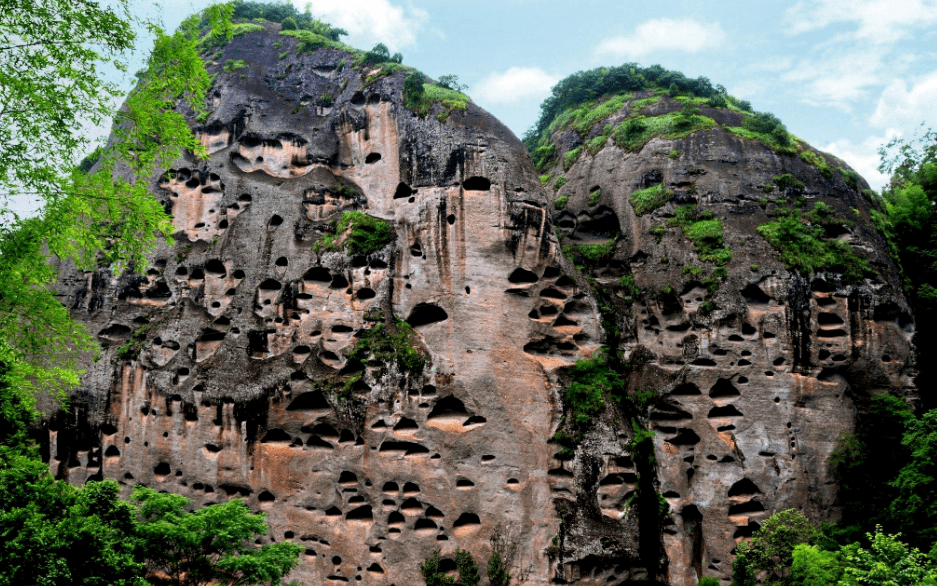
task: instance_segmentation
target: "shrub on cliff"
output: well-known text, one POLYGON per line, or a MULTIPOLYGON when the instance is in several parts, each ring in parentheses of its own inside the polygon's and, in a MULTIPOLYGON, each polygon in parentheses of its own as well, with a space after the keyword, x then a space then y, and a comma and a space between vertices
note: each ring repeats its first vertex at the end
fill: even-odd
POLYGON ((338 250, 343 247, 349 254, 370 254, 382 248, 392 240, 394 235, 393 229, 384 221, 357 211, 344 212, 340 219, 336 224, 336 233, 323 238, 321 242, 321 248, 325 250, 338 250))

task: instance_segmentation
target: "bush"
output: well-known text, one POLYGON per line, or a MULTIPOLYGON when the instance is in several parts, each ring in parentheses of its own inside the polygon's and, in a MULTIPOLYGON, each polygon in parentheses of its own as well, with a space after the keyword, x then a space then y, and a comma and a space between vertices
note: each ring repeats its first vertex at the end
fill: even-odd
POLYGON ((298 26, 294 17, 287 17, 282 21, 282 25, 281 30, 297 30, 298 26))
POLYGON ((562 195, 557 197, 554 203, 555 210, 564 210, 568 202, 569 197, 566 195, 562 195))
POLYGON ((739 586, 755 586, 759 575, 764 574, 760 582, 765 586, 779 586, 787 583, 785 575, 792 564, 794 548, 801 544, 811 545, 820 537, 820 533, 804 515, 795 509, 788 509, 774 514, 756 531, 749 543, 743 542, 738 544, 736 560, 733 564, 733 581, 739 586))
POLYGON ((623 381, 617 373, 608 366, 606 352, 600 349, 592 358, 579 360, 568 370, 571 380, 565 391, 564 395, 568 409, 569 420, 575 424, 580 425, 590 422, 592 416, 602 411, 605 406, 604 396, 607 394, 617 399, 620 395, 623 385, 623 381))
POLYGON ((225 72, 233 72, 248 67, 246 63, 242 60, 238 59, 239 60, 228 59, 225 64, 223 68, 225 72))
POLYGON ((336 226, 336 233, 325 237, 322 241, 322 247, 326 250, 337 250, 342 246, 350 254, 370 254, 382 248, 392 240, 394 235, 393 229, 384 221, 367 215, 361 212, 353 211, 344 213, 336 226))
POLYGON ((317 100, 317 105, 324 107, 330 107, 333 105, 334 101, 332 94, 328 93, 323 93, 317 100))
POLYGON ((664 188, 662 183, 642 190, 638 190, 632 193, 630 199, 631 203, 636 215, 641 216, 651 212, 661 207, 669 201, 673 195, 672 191, 664 188))
POLYGON ((455 582, 454 578, 448 576, 444 573, 439 571, 441 559, 441 551, 437 549, 433 553, 433 555, 420 565, 420 571, 424 579, 425 586, 452 586, 455 582))

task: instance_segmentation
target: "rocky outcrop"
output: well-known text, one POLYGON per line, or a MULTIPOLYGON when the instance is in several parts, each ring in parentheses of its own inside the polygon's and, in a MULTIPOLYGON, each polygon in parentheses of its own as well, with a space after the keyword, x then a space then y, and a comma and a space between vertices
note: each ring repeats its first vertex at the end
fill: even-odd
MULTIPOLYGON (((825 463, 841 433, 850 430, 865 396, 909 386, 911 320, 881 240, 867 225, 870 205, 838 176, 823 179, 814 168, 716 128, 674 141, 653 140, 635 154, 612 144, 574 162, 560 191, 542 187, 524 145, 481 108, 421 118, 403 105, 403 74, 353 69, 353 56, 333 48, 298 54, 295 39, 275 35, 277 24, 236 38, 216 57, 211 116, 202 125, 191 119, 210 158, 181 157, 151 188, 175 218, 176 244, 157 248, 146 276, 67 272, 60 283, 62 299, 106 347, 100 361, 90 362, 72 414, 48 422, 50 466, 73 483, 104 477, 184 494, 199 506, 238 496, 268 515, 271 541, 291 540, 306 546, 303 562, 290 578, 303 583, 418 583, 419 563, 439 547, 450 571, 457 546, 487 560, 493 533, 510 534, 520 547, 514 577, 527 582, 692 584, 700 574, 728 577, 733 547, 773 511, 794 506, 817 518, 835 517, 836 487, 825 463), (855 222, 839 236, 872 262, 876 276, 848 285, 832 273, 807 277, 788 272, 756 229, 781 195, 760 206, 763 185, 782 172, 802 178, 806 200, 823 201, 855 222), (620 360, 628 392, 655 391, 649 411, 636 413, 610 399, 569 454, 560 454, 554 436, 564 425, 566 369, 604 345, 620 360), (682 267, 703 264, 679 229, 648 233, 679 204, 692 201, 721 220, 732 258, 716 288, 682 267), (384 246, 363 254, 324 246, 340 215, 353 210, 389 223, 392 237, 384 246), (636 189, 658 185, 674 190, 673 202, 637 217, 628 197, 636 189), (614 244, 602 261, 579 269, 562 253, 561 244, 614 244), (655 432, 652 454, 633 439, 645 425, 655 432), (243 58, 247 68, 225 73, 218 63, 243 58), (556 195, 569 196, 561 214, 553 208, 556 195), (620 286, 630 274, 637 292, 620 286)), ((558 131, 559 162, 575 144, 558 131)))

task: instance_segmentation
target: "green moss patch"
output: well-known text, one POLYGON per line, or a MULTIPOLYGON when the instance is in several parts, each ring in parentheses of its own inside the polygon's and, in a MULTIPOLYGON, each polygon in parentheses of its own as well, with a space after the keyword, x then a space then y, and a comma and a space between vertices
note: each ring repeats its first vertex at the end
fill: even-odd
POLYGON ((811 212, 805 213, 796 209, 783 208, 778 210, 779 216, 776 220, 760 225, 758 231, 779 253, 780 258, 790 270, 807 274, 819 271, 831 271, 841 273, 847 282, 856 282, 872 273, 867 261, 857 256, 847 243, 828 237, 825 229, 826 225, 843 224, 831 218, 831 209, 821 202, 816 204, 811 212))
POLYGON ((568 195, 562 195, 557 197, 554 203, 555 210, 561 210, 565 209, 569 199, 568 195))
POLYGON ((224 72, 233 72, 242 69, 249 67, 243 60, 237 59, 239 60, 228 59, 224 66, 224 72))
POLYGON ((714 263, 719 267, 725 266, 731 259, 730 249, 724 245, 722 221, 713 217, 710 211, 699 213, 696 205, 688 204, 677 208, 672 219, 668 222, 671 226, 680 227, 685 237, 694 243, 694 249, 701 261, 714 263))
POLYGON ((336 226, 336 233, 323 238, 321 242, 324 250, 336 251, 343 247, 349 254, 370 254, 386 246, 394 237, 393 229, 384 221, 367 215, 361 212, 354 211, 344 213, 336 226))
POLYGON ((568 371, 571 380, 564 393, 569 419, 576 424, 580 425, 589 423, 592 417, 604 409, 606 394, 615 398, 620 397, 623 384, 623 379, 608 365, 606 352, 599 350, 589 359, 578 360, 568 371))
POLYGON ((716 127, 717 123, 711 118, 697 114, 688 116, 681 112, 675 112, 653 117, 645 117, 641 115, 633 115, 622 122, 614 131, 611 136, 616 145, 629 152, 638 152, 653 138, 658 137, 670 140, 674 140, 685 137, 693 133, 707 130, 716 127))
POLYGON ((633 192, 630 197, 631 203, 636 215, 641 216, 651 212, 661 207, 669 201, 673 196, 673 191, 664 188, 662 183, 651 187, 633 192))
POLYGON ((467 109, 467 104, 472 101, 468 96, 460 92, 437 85, 424 83, 422 95, 417 100, 407 100, 405 106, 421 117, 427 116, 432 110, 435 104, 441 104, 442 110, 436 115, 441 121, 445 121, 452 112, 464 113, 467 109))
POLYGON ((322 35, 306 30, 281 30, 279 34, 296 38, 299 42, 297 49, 299 53, 311 52, 323 48, 331 48, 341 50, 356 55, 362 54, 362 52, 355 48, 322 35))

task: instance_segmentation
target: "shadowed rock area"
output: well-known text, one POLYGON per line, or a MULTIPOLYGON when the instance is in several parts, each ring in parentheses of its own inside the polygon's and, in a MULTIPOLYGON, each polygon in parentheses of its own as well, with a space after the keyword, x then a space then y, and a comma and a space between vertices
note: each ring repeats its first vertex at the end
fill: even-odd
MULTIPOLYGON (((235 37, 208 68, 216 74, 207 121, 189 120, 210 155, 204 162, 188 154, 150 183, 153 193, 174 215, 175 246, 156 249, 147 275, 70 272, 59 284, 63 301, 106 348, 99 361, 89 362, 71 415, 49 421, 49 462, 57 476, 76 484, 102 477, 184 494, 198 507, 242 495, 252 509, 266 511, 271 541, 292 540, 306 547, 301 565, 289 578, 304 583, 412 584, 420 582, 419 563, 439 547, 448 561, 459 547, 487 560, 494 532, 508 533, 521 548, 512 570, 518 583, 694 585, 702 573, 729 579, 734 546, 774 511, 796 506, 816 520, 837 517, 836 487, 826 460, 869 396, 891 389, 913 394, 910 313, 859 186, 720 127, 738 124, 739 113, 702 108, 718 125, 671 141, 654 137, 636 153, 608 144, 565 165, 580 138, 556 129, 556 159, 545 172, 565 176, 565 186, 540 181, 524 143, 478 106, 420 117, 403 105, 404 72, 351 67, 354 56, 332 48, 303 53, 271 22, 265 30, 235 37), (829 234, 868 261, 870 273, 850 283, 835 271, 808 275, 789 271, 757 228, 797 197, 832 208, 829 234), (643 413, 631 413, 610 398, 572 450, 561 457, 554 436, 566 423, 566 370, 606 345, 620 360, 626 393, 655 392, 643 413), (718 219, 731 260, 708 262, 673 219, 690 203, 701 219, 718 219), (390 236, 365 253, 352 249, 353 230, 337 231, 351 211, 388 223, 390 236), (637 216, 632 193, 657 186, 671 194, 662 204, 637 216), (764 188, 785 173, 804 183, 798 194, 764 188), (636 428, 653 430, 653 456, 636 449, 636 428), (226 73, 221 63, 241 58, 247 67, 226 73), (606 247, 601 255, 584 253, 582 246, 606 247)), ((629 115, 630 102, 597 128, 629 115)), ((680 105, 666 97, 655 108, 674 112, 680 105)))

